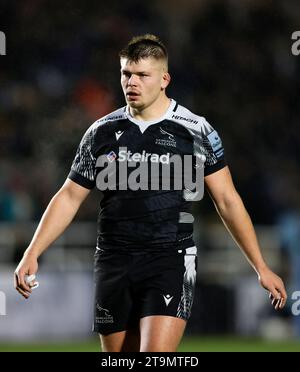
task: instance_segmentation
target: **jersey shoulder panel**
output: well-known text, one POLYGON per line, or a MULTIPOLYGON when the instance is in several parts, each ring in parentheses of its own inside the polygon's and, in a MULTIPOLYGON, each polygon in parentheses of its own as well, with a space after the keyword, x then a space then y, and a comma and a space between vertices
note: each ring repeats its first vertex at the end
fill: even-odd
POLYGON ((115 121, 118 121, 126 118, 125 108, 123 107, 99 119, 92 124, 86 131, 83 136, 77 149, 76 154, 71 167, 71 171, 69 175, 69 178, 81 185, 88 188, 93 188, 95 184, 95 169, 96 161, 95 148, 95 144, 96 132, 105 125, 115 121))
POLYGON ((126 106, 124 106, 104 116, 97 120, 93 125, 100 126, 106 123, 116 121, 123 120, 127 119, 126 106))
POLYGON ((98 119, 93 123, 90 126, 86 131, 83 136, 83 140, 87 138, 88 138, 89 142, 92 147, 93 140, 96 132, 107 124, 113 122, 127 119, 126 110, 126 106, 123 107, 118 109, 98 119))
POLYGON ((202 134, 207 135, 211 132, 213 131, 213 127, 209 124, 203 116, 196 115, 186 108, 180 105, 178 105, 175 112, 174 110, 167 119, 182 125, 188 129, 189 130, 194 132, 198 132, 198 134, 202 134))
POLYGON ((196 115, 186 108, 182 106, 178 105, 170 116, 169 120, 176 122, 186 128, 192 136, 194 140, 194 151, 195 155, 201 158, 203 154, 205 157, 205 169, 204 174, 205 176, 215 172, 226 165, 224 154, 224 150, 222 142, 217 132, 211 124, 209 124, 203 116, 196 115))

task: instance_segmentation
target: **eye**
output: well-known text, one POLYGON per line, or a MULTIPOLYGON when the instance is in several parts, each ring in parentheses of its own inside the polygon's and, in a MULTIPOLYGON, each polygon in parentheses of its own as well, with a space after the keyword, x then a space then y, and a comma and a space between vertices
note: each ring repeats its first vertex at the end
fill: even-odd
POLYGON ((122 75, 128 77, 132 76, 131 75, 128 71, 122 71, 122 75))

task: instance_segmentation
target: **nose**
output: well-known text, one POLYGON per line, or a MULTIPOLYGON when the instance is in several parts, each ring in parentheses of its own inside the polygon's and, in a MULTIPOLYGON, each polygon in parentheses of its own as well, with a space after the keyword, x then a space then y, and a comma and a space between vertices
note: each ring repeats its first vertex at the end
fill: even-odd
POLYGON ((137 84, 137 76, 133 74, 132 74, 128 80, 128 86, 136 86, 137 84))

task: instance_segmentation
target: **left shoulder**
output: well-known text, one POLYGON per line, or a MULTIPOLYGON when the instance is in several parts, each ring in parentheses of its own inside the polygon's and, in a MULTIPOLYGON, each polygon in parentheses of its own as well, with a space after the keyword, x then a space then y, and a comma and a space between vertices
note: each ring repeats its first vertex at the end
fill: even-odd
POLYGON ((201 133, 201 134, 206 135, 207 135, 213 131, 214 129, 207 121, 203 116, 195 114, 188 109, 183 106, 176 104, 175 108, 174 109, 169 115, 168 120, 175 122, 185 127, 190 130, 201 133))

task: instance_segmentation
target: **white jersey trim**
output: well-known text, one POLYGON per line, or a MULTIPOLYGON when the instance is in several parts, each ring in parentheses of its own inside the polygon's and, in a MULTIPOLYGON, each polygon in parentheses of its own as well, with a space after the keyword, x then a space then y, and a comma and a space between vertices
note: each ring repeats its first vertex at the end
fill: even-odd
POLYGON ((208 123, 204 117, 196 115, 186 108, 180 105, 178 105, 176 112, 173 112, 171 116, 167 119, 182 125, 188 129, 193 132, 199 132, 202 134, 206 135, 213 131, 213 127, 208 123))
POLYGON ((126 113, 128 120, 129 120, 138 126, 141 132, 144 133, 146 129, 150 126, 154 124, 156 124, 168 119, 173 111, 176 104, 176 101, 172 99, 171 100, 170 104, 164 115, 157 119, 148 121, 143 121, 135 119, 130 113, 128 105, 126 108, 126 113))

